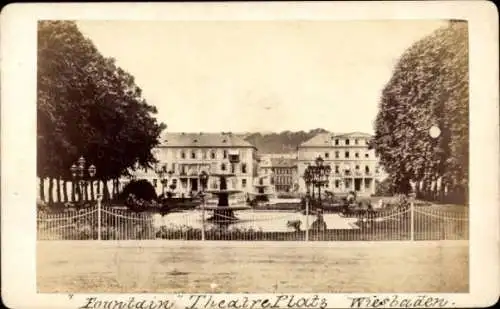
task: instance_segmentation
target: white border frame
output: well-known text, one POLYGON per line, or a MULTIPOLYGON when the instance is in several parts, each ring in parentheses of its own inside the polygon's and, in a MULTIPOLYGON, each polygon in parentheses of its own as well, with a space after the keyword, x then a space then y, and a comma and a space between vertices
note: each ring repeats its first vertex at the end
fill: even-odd
MULTIPOLYGON (((87 295, 79 294, 70 299, 67 294, 36 294, 36 222, 35 218, 36 182, 35 174, 36 168, 36 41, 37 19, 83 19, 132 20, 166 19, 171 20, 319 20, 414 19, 463 19, 469 22, 470 54, 470 206, 470 294, 435 294, 453 300, 454 306, 467 307, 493 305, 498 299, 499 292, 498 215, 498 162, 499 149, 498 110, 499 83, 498 66, 498 15, 494 3, 483 1, 435 1, 431 2, 360 2, 204 3, 135 4, 131 3, 59 4, 12 4, 4 7, 1 17, 2 101, 2 169, 2 297, 7 306, 25 308, 69 308, 82 306, 87 295)), ((329 308, 349 306, 348 294, 317 294, 328 298, 329 308)), ((128 299, 128 294, 100 294, 99 297, 128 299)), ((160 294, 143 294, 144 300, 168 296, 160 294)), ((219 298, 236 296, 218 294, 219 298)), ((397 294, 402 296, 416 296, 412 294, 397 294)), ((309 246, 302 242, 299 246, 309 246)))

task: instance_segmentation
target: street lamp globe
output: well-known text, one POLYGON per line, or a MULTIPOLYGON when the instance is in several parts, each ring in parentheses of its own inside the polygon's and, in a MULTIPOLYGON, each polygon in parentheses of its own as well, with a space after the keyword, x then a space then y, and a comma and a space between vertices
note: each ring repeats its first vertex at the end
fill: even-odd
POLYGON ((431 126, 429 130, 429 134, 431 137, 431 138, 435 139, 439 137, 441 133, 441 131, 439 127, 435 125, 431 126))
POLYGON ((78 168, 74 163, 70 168, 71 173, 73 177, 77 177, 76 176, 78 170, 78 168))
POLYGON ((323 165, 323 161, 324 161, 322 157, 320 156, 319 155, 316 159, 316 162, 317 166, 321 166, 323 165))
POLYGON ((89 171, 88 169, 90 177, 94 177, 96 173, 96 167, 93 165, 92 165, 89 167, 89 171))
POLYGON ((78 161, 79 165, 82 167, 84 166, 86 161, 84 157, 83 156, 79 158, 78 161))

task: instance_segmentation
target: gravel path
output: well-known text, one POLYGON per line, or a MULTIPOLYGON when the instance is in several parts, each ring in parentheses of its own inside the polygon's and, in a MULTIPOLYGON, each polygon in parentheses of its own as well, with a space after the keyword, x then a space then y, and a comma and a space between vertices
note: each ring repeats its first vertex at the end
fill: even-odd
POLYGON ((295 246, 291 243, 274 246, 262 243, 228 244, 219 247, 198 242, 179 242, 157 241, 120 244, 78 241, 39 241, 37 249, 37 283, 39 292, 188 292, 230 292, 234 293, 251 292, 261 293, 286 292, 320 293, 379 292, 421 293, 426 292, 469 292, 469 274, 468 243, 460 241, 445 245, 434 243, 385 242, 373 245, 343 245, 336 243, 319 246, 295 246))

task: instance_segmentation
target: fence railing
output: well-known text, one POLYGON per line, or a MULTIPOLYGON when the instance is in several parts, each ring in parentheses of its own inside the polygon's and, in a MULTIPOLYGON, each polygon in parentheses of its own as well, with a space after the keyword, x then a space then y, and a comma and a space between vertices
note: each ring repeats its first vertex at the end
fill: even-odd
POLYGON ((374 211, 348 211, 343 213, 305 214, 301 211, 260 210, 254 209, 235 212, 239 220, 230 224, 210 223, 211 211, 195 210, 169 213, 165 215, 151 212, 134 213, 130 211, 101 206, 100 202, 96 206, 78 211, 55 214, 39 214, 37 220, 38 240, 83 240, 87 239, 106 240, 148 239, 194 240, 289 241, 366 241, 389 240, 450 240, 469 239, 468 207, 444 209, 428 206, 391 208, 374 211))

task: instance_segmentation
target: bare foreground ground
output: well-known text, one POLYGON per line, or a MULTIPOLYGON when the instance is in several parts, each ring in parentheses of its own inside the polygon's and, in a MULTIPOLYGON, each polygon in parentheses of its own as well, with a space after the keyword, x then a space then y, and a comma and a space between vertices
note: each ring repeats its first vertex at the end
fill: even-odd
POLYGON ((469 292, 469 249, 467 241, 438 242, 383 242, 375 244, 350 244, 332 243, 324 245, 264 244, 260 242, 241 244, 226 243, 222 246, 197 242, 176 242, 162 241, 121 243, 88 241, 39 241, 37 245, 37 284, 39 292, 103 293, 124 292, 134 293, 213 292, 243 293, 248 292, 260 293, 287 292, 321 293, 378 292, 469 292))

